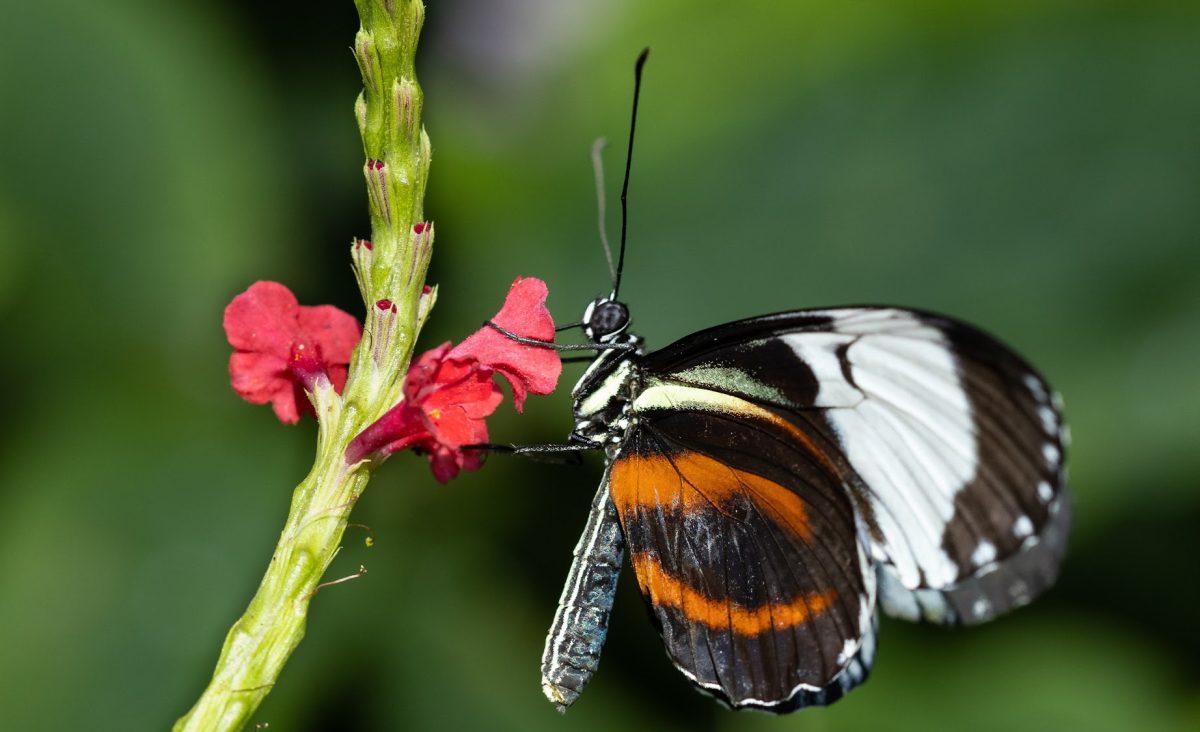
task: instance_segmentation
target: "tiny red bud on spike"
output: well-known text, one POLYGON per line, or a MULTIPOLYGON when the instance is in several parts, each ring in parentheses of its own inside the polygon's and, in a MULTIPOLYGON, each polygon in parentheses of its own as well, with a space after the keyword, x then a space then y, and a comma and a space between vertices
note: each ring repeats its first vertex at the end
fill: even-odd
POLYGON ((382 298, 375 302, 375 311, 372 316, 374 337, 371 347, 372 357, 377 366, 381 367, 387 360, 395 334, 397 307, 393 301, 387 298, 382 298))
POLYGON ((373 244, 370 240, 355 238, 352 243, 351 254, 353 270, 361 292, 369 294, 371 286, 371 273, 373 269, 373 244))
POLYGON ((371 199, 378 214, 387 222, 391 223, 388 173, 386 164, 383 160, 368 159, 365 166, 367 181, 371 199))
POLYGON ((434 233, 434 227, 432 222, 426 221, 413 224, 414 266, 408 270, 407 284, 412 285, 418 272, 424 272, 430 257, 434 233))

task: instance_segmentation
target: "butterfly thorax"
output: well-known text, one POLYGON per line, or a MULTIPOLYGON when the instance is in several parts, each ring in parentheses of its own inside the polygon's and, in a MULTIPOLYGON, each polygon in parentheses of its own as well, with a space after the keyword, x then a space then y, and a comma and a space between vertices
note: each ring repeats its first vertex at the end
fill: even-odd
POLYGON ((607 451, 614 452, 635 424, 635 418, 631 411, 632 402, 639 390, 641 378, 642 339, 636 335, 621 333, 606 342, 617 344, 627 344, 632 350, 607 350, 600 353, 581 377, 572 391, 575 427, 570 440, 604 445, 607 451))

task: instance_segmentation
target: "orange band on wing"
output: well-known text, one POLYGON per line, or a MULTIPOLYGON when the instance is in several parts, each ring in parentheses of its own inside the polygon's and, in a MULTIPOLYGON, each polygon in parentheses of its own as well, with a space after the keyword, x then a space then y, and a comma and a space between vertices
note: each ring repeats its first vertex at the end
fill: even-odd
POLYGON ((654 605, 670 607, 679 611, 690 621, 703 624, 714 630, 730 629, 736 633, 749 636, 758 635, 770 629, 783 630, 804 623, 826 611, 837 597, 837 590, 807 593, 795 600, 785 603, 771 603, 750 609, 741 607, 726 600, 713 600, 665 571, 654 556, 642 553, 632 555, 631 559, 641 588, 654 605))
POLYGON ((781 526, 793 532, 806 542, 812 539, 812 530, 805 504, 797 494, 775 482, 754 474, 736 469, 717 460, 697 452, 682 452, 668 456, 632 454, 618 459, 611 469, 611 493, 613 502, 622 514, 638 509, 653 510, 659 507, 687 510, 711 507, 721 510, 721 506, 737 495, 745 495, 763 512, 781 526))
POLYGON ((775 414, 766 409, 753 405, 755 409, 755 415, 783 429, 804 446, 808 452, 812 455, 829 471, 836 476, 841 474, 827 454, 816 445, 809 434, 786 419, 775 414))

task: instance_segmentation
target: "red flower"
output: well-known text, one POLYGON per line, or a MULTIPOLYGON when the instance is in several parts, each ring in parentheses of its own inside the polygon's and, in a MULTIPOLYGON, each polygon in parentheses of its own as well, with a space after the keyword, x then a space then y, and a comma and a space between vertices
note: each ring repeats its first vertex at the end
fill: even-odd
POLYGON ((351 354, 360 338, 359 324, 352 316, 332 306, 302 307, 287 287, 276 282, 259 281, 234 298, 224 312, 224 326, 228 341, 236 349, 229 360, 232 388, 244 399, 257 405, 271 402, 276 415, 282 422, 290 424, 298 421, 301 412, 313 413, 312 405, 303 390, 313 390, 322 379, 328 379, 339 394, 344 386, 351 354))
MULTIPOLYGON (((543 394, 553 391, 561 370, 561 360, 553 349, 521 344, 489 327, 485 327, 451 350, 449 342, 429 351, 414 361, 406 377, 405 399, 357 436, 347 449, 346 460, 352 464, 372 454, 384 456, 409 447, 428 455, 435 478, 444 484, 461 470, 475 470, 482 464, 479 451, 463 450, 463 446, 488 441, 486 418, 491 415, 502 400, 502 393, 491 376, 498 371, 512 384, 515 405, 520 408, 528 391, 543 394)), ((553 322, 544 304, 548 289, 541 280, 517 277, 494 323, 520 336, 551 342, 554 335, 553 322)))
POLYGON ((419 356, 411 366, 405 381, 405 399, 357 436, 347 449, 346 460, 352 464, 374 452, 384 456, 410 447, 428 455, 435 478, 445 483, 463 469, 474 470, 481 465, 479 452, 461 450, 462 445, 484 442, 488 439, 486 419, 504 399, 502 393, 492 378, 492 371, 470 361, 457 361, 446 357, 452 345, 448 342, 419 356))
MULTIPOLYGON (((550 394, 555 387, 562 368, 560 356, 552 349, 520 344, 491 327, 484 327, 469 337, 451 351, 450 358, 473 359, 497 371, 507 379, 512 387, 514 405, 518 412, 522 410, 527 391, 539 394, 550 394)), ((492 322, 517 335, 548 342, 553 341, 555 334, 553 320, 544 303, 549 290, 541 279, 516 277, 503 306, 492 322)))

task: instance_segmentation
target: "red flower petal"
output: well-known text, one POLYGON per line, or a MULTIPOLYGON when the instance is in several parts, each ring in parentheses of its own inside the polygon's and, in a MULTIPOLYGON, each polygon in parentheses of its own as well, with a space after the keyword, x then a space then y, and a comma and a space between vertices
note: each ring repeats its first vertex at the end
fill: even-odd
POLYGON ((343 392, 348 375, 348 365, 341 365, 333 364, 328 366, 328 377, 336 393, 340 394, 343 392))
MULTIPOLYGON (((558 353, 550 348, 521 344, 491 327, 484 327, 469 337, 450 352, 450 357, 461 360, 474 360, 501 373, 512 384, 514 404, 518 411, 522 410, 526 393, 548 394, 554 390, 562 368, 558 353)), ((548 292, 546 284, 539 279, 518 277, 514 282, 500 311, 492 321, 514 334, 548 342, 553 341, 555 331, 552 319, 545 303, 548 292)))
POLYGON ((473 405, 469 403, 453 403, 443 407, 424 405, 422 410, 431 433, 439 444, 454 448, 487 441, 488 435, 485 418, 493 412, 503 398, 488 372, 484 377, 493 390, 492 397, 473 405))
POLYGON ((244 352, 235 352, 230 359, 231 384, 235 392, 245 400, 253 404, 271 403, 278 418, 285 424, 294 424, 299 420, 300 412, 306 408, 311 412, 311 405, 301 392, 298 400, 296 384, 289 378, 288 364, 286 360, 267 354, 244 352))
POLYGON ((518 276, 514 281, 502 307, 492 321, 512 332, 525 337, 548 341, 553 341, 555 334, 553 320, 545 304, 548 294, 548 289, 545 282, 537 278, 525 278, 518 276))
POLYGON ((461 451, 442 447, 430 452, 429 457, 435 479, 444 484, 455 477, 461 469, 470 471, 479 469, 482 465, 482 455, 476 451, 461 451))
POLYGON ((313 413, 312 406, 303 390, 312 390, 325 375, 339 394, 344 386, 351 354, 360 337, 359 325, 352 316, 331 306, 302 307, 285 285, 261 280, 234 298, 224 312, 224 326, 229 342, 236 350, 230 360, 231 383, 236 393, 251 403, 261 404, 270 401, 279 419, 286 423, 295 423, 302 412, 313 413))
POLYGON ((452 343, 448 341, 427 351, 415 359, 411 364, 405 380, 404 387, 406 399, 413 403, 422 399, 422 392, 429 386, 434 383, 434 377, 444 360, 447 352, 451 349, 452 343))
POLYGON ((349 364, 354 349, 361 338, 361 333, 358 322, 353 316, 333 306, 327 305, 300 307, 297 320, 299 330, 305 342, 316 347, 319 351, 319 355, 326 364, 349 364))
POLYGON ((361 460, 373 453, 379 452, 384 455, 422 443, 430 441, 432 436, 423 420, 419 409, 413 407, 407 402, 401 402, 357 435, 346 449, 346 462, 352 464, 361 460))
POLYGON ((285 359, 290 356, 291 348, 297 334, 297 310, 299 306, 295 297, 287 287, 276 282, 258 281, 241 294, 237 295, 225 309, 223 325, 229 342, 237 350, 273 354, 285 359))
POLYGON ((451 359, 444 360, 436 373, 435 381, 439 388, 426 391, 421 400, 422 408, 431 416, 435 410, 460 409, 473 419, 481 419, 492 414, 504 397, 492 378, 492 370, 474 363, 464 363, 451 359))

